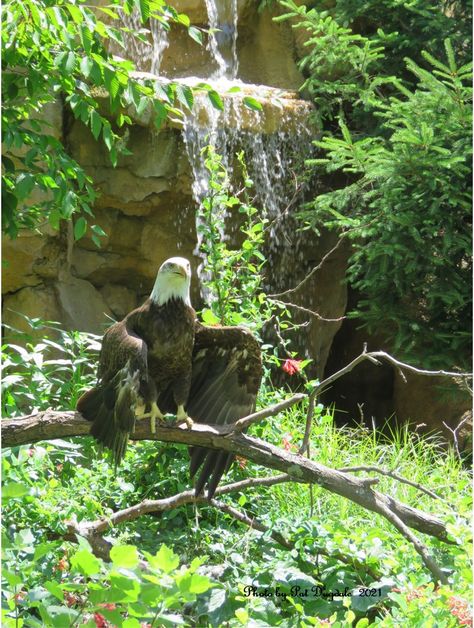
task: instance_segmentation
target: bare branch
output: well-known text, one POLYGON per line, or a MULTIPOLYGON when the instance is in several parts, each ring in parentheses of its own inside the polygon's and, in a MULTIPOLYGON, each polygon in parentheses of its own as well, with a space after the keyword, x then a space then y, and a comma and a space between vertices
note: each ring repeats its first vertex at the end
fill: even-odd
POLYGON ((292 308, 310 315, 318 319, 325 322, 339 322, 345 319, 347 316, 343 316, 335 318, 328 318, 324 317, 315 311, 300 305, 291 302, 283 301, 279 299, 276 299, 270 296, 270 297, 274 302, 284 306, 292 308))
MULTIPOLYGON (((68 540, 76 541, 76 535, 82 536, 88 540, 95 554, 106 560, 110 560, 110 550, 112 545, 103 538, 102 534, 119 523, 133 520, 145 514, 152 514, 167 511, 185 504, 203 503, 210 505, 231 516, 251 528, 265 533, 269 531, 268 527, 231 506, 215 499, 208 500, 202 496, 196 497, 193 491, 185 491, 171 497, 158 500, 145 500, 129 508, 115 512, 108 518, 104 517, 94 521, 78 521, 74 519, 65 522, 68 531, 65 536, 68 540)), ((269 486, 286 481, 291 481, 288 475, 269 476, 271 477, 254 478, 218 487, 215 495, 222 495, 248 488, 258 486, 269 486)), ((380 575, 371 568, 352 557, 339 552, 330 552, 322 547, 312 548, 318 554, 333 558, 367 573, 375 580, 380 575)), ((291 550, 295 548, 295 544, 289 541, 280 533, 273 530, 270 535, 272 539, 287 549, 291 550)))
POLYGON ((302 443, 298 451, 300 455, 304 454, 308 447, 311 434, 312 424, 316 402, 316 395, 311 394, 309 398, 309 402, 307 411, 305 431, 302 443))
POLYGON ((300 402, 308 396, 301 393, 299 393, 286 400, 240 419, 232 425, 232 433, 240 433, 252 424, 270 416, 273 416, 286 409, 300 402))
POLYGON ((317 266, 315 266, 305 278, 295 287, 287 290, 283 292, 267 295, 271 298, 276 298, 291 294, 295 292, 301 288, 318 270, 320 270, 326 261, 339 247, 343 241, 341 237, 337 242, 335 246, 330 249, 323 257, 317 266))
POLYGON ((398 360, 389 354, 383 351, 377 351, 365 354, 368 356, 372 356, 375 358, 382 358, 386 360, 399 368, 404 369, 419 375, 437 377, 454 377, 464 379, 472 379, 473 373, 452 372, 441 370, 434 371, 430 370, 424 370, 405 363, 398 360))
POLYGON ((459 430, 463 427, 463 425, 469 421, 469 417, 465 417, 467 418, 462 419, 455 429, 452 429, 447 423, 443 421, 443 425, 448 431, 452 433, 455 450, 457 455, 459 459, 462 459, 461 453, 459 447, 458 434, 459 430))
POLYGON ((363 471, 364 472, 374 472, 394 479, 400 482, 411 486, 435 499, 439 499, 443 501, 441 497, 420 484, 407 479, 394 472, 385 470, 376 466, 367 466, 363 465, 359 466, 340 468, 338 470, 344 473, 351 473, 363 471))
MULTIPOLYGON (((267 532, 271 529, 259 522, 255 518, 251 518, 229 505, 219 501, 212 499, 210 503, 215 507, 236 519, 237 520, 253 529, 263 532, 267 532)), ((354 556, 349 556, 340 552, 329 552, 324 548, 319 546, 312 549, 312 552, 339 560, 341 562, 355 567, 359 570, 363 570, 373 578, 377 579, 381 576, 372 569, 359 561, 354 556)), ((296 548, 293 542, 287 540, 281 533, 272 530, 270 534, 271 538, 288 550, 296 548)))
MULTIPOLYGON (((241 456, 263 466, 281 471, 287 474, 292 481, 318 485, 325 489, 342 496, 369 510, 382 514, 381 504, 386 506, 395 513, 410 527, 449 543, 447 530, 440 520, 387 496, 372 490, 365 482, 355 477, 329 468, 316 462, 291 453, 258 439, 242 434, 231 434, 232 426, 214 426, 195 423, 190 430, 185 424, 169 426, 156 425, 156 431, 152 434, 149 421, 138 421, 135 431, 130 437, 134 440, 157 440, 224 450, 241 456)), ((48 411, 31 416, 3 421, 3 446, 12 446, 44 440, 71 436, 84 435, 89 432, 91 424, 83 419, 79 413, 48 411)))
POLYGON ((427 548, 394 512, 384 504, 382 507, 382 514, 398 529, 401 535, 405 537, 414 547, 417 552, 421 557, 425 565, 432 574, 436 582, 440 582, 446 584, 448 580, 447 576, 433 559, 430 555, 427 548))

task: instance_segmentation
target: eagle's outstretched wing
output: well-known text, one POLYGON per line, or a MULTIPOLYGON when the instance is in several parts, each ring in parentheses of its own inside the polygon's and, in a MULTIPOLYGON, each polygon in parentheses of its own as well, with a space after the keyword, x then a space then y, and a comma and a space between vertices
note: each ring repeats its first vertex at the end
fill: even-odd
POLYGON ((135 406, 139 393, 143 396, 143 388, 148 385, 147 366, 147 346, 144 340, 138 336, 125 320, 112 325, 104 335, 99 359, 98 382, 95 387, 85 392, 77 402, 77 410, 88 420, 93 422, 90 432, 100 444, 110 449, 116 466, 120 463, 125 453, 130 433, 135 429, 135 406))
MULTIPOLYGON (((197 322, 193 358, 191 389, 186 409, 189 416, 195 421, 210 424, 229 424, 253 412, 262 376, 261 358, 259 344, 249 331, 238 327, 206 327, 197 322)), ((212 497, 223 474, 231 466, 234 456, 226 452, 195 447, 191 451, 190 473, 192 477, 197 474, 197 478, 195 486, 196 494, 200 494, 207 484, 208 498, 212 497)))

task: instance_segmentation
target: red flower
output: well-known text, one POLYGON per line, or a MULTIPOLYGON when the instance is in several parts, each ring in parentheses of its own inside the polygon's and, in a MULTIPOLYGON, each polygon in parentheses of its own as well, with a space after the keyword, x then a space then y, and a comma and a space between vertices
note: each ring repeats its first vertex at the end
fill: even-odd
POLYGON ((291 444, 291 442, 292 436, 289 434, 285 434, 282 438, 282 442, 283 446, 286 451, 290 451, 295 446, 291 444))
POLYGON ((288 359, 284 362, 282 368, 285 372, 291 376, 292 375, 300 371, 301 370, 301 366, 302 360, 288 359))
POLYGON ((419 587, 407 592, 406 599, 409 602, 422 597, 425 595, 424 591, 424 587, 419 587))
POLYGON ((116 609, 116 605, 113 603, 104 603, 100 604, 101 607, 107 610, 114 610, 116 609))
POLYGON ((104 616, 97 612, 95 612, 94 615, 94 620, 97 628, 107 628, 108 626, 109 625, 104 616))
POLYGON ((238 455, 236 455, 236 460, 240 468, 242 469, 246 468, 248 460, 243 457, 238 455))
POLYGON ((460 625, 465 626, 472 626, 473 622, 473 618, 468 605, 467 601, 457 596, 451 596, 448 600, 448 604, 450 608, 451 612, 459 621, 460 625))
POLYGON ((57 562, 57 564, 53 566, 53 571, 61 571, 59 572, 67 571, 69 567, 69 565, 66 554, 57 562))
POLYGON ((68 562, 66 558, 62 558, 58 563, 58 569, 61 571, 66 571, 68 568, 68 562))
POLYGON ((77 605, 80 601, 79 597, 78 596, 67 591, 63 592, 64 599, 68 607, 72 607, 77 605))

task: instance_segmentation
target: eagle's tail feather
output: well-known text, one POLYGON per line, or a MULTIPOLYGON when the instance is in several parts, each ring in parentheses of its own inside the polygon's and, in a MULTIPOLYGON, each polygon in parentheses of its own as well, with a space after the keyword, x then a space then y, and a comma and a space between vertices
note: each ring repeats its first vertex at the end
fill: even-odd
POLYGON ((230 466, 234 460, 234 456, 226 452, 223 451, 218 453, 218 456, 214 466, 214 470, 211 478, 208 485, 208 499, 212 499, 222 476, 230 466))
POLYGON ((130 433, 135 429, 135 412, 134 407, 138 392, 139 384, 138 373, 132 373, 128 366, 118 372, 112 380, 101 384, 85 393, 78 401, 77 408, 86 419, 93 422, 91 428, 90 433, 100 445, 110 450, 116 467, 119 465, 125 454, 130 433))
POLYGON ((191 466, 191 470, 194 469, 194 474, 204 460, 204 465, 195 484, 195 492, 196 496, 200 495, 204 489, 205 486, 208 482, 207 491, 207 495, 208 499, 212 499, 222 475, 227 471, 234 459, 233 455, 223 451, 212 451, 201 448, 197 448, 198 450, 193 451, 191 466))
POLYGON ((192 479, 203 462, 209 450, 201 447, 191 447, 190 450, 191 461, 190 462, 190 475, 192 479))
POLYGON ((98 413, 103 402, 103 390, 101 386, 90 389, 83 393, 79 399, 76 407, 77 411, 81 413, 84 418, 89 421, 94 421, 97 414, 98 413))

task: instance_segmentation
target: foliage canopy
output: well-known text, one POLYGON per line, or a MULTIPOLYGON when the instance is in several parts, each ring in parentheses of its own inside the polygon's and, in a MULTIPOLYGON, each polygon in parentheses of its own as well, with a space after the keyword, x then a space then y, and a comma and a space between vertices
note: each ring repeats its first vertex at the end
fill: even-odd
MULTIPOLYGON (((89 127, 95 139, 103 141, 109 152, 111 163, 115 165, 119 154, 126 152, 123 130, 131 121, 127 112, 131 106, 139 115, 148 105, 154 112, 155 122, 159 127, 169 114, 180 115, 174 105, 177 100, 192 101, 191 89, 169 84, 157 91, 151 81, 136 79, 133 62, 109 53, 110 42, 123 49, 125 28, 119 20, 121 11, 127 14, 137 10, 142 19, 158 19, 166 29, 172 21, 188 28, 191 36, 198 37, 200 33, 190 25, 187 17, 179 14, 161 0, 112 0, 109 5, 91 8, 84 0, 70 0, 59 4, 51 0, 9 0, 2 6, 2 73, 4 96, 2 111, 3 170, 2 179, 3 231, 15 238, 20 228, 36 228, 48 224, 57 229, 61 220, 75 219, 74 233, 76 240, 84 236, 92 217, 92 205, 96 195, 92 179, 68 153, 62 137, 55 137, 47 110, 58 100, 68 106, 74 117, 89 127), (103 115, 99 102, 105 98, 108 102, 109 116, 103 115)), ((97 244, 104 233, 100 226, 91 224, 92 237, 97 244)))
POLYGON ((316 142, 322 158, 311 160, 308 165, 326 169, 329 191, 320 193, 301 214, 307 225, 317 230, 322 226, 333 228, 352 240, 353 253, 349 261, 348 281, 360 296, 357 309, 351 314, 373 329, 384 327, 398 353, 430 365, 466 367, 470 363, 471 333, 471 254, 472 64, 466 61, 470 50, 469 7, 463 2, 433 4, 421 0, 411 3, 339 0, 330 11, 309 10, 288 0, 280 3, 292 11, 279 19, 294 18, 296 27, 309 31, 308 50, 300 65, 308 74, 304 87, 315 101, 325 126, 324 138, 316 142), (385 13, 384 32, 374 27, 381 10, 385 13), (444 40, 444 59, 438 59, 446 32, 454 38, 444 40), (468 19, 460 23, 454 17, 464 13, 468 19), (392 69, 398 76, 387 74, 392 69))

